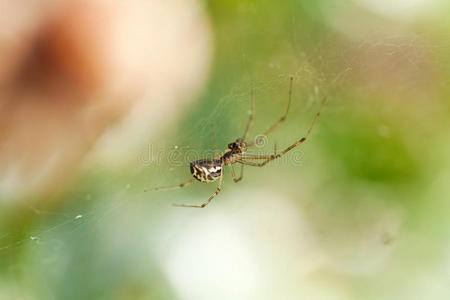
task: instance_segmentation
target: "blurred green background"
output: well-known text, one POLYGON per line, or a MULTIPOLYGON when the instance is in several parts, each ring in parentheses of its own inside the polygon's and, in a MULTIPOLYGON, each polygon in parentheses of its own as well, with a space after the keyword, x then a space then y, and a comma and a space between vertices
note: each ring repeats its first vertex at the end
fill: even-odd
POLYGON ((449 5, 447 1, 296 1, 206 1, 202 3, 211 20, 214 54, 211 72, 201 96, 183 108, 175 122, 137 144, 125 145, 129 162, 113 166, 93 160, 85 163, 75 182, 55 196, 59 201, 28 200, 19 208, 4 208, 0 214, 0 299, 450 299, 450 123, 450 38, 449 5), (264 131, 283 113, 287 99, 290 76, 294 76, 292 108, 285 123, 270 137, 266 146, 256 150, 268 153, 285 147, 305 134, 324 96, 328 100, 320 119, 308 141, 287 158, 261 168, 246 167, 243 181, 234 184, 227 169, 222 191, 206 209, 174 208, 171 203, 201 203, 215 190, 215 184, 197 184, 180 190, 144 193, 143 188, 182 183, 190 178, 188 163, 183 159, 213 151, 209 126, 214 125, 219 149, 243 134, 248 117, 252 83, 256 99, 256 121, 252 137, 264 131))

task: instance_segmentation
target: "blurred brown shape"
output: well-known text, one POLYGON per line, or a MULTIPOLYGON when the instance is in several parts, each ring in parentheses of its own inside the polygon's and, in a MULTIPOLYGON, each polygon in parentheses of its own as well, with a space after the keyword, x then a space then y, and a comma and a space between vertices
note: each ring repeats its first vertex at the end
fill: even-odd
MULTIPOLYGON (((62 3, 42 1, 25 6, 15 3, 7 3, 2 13, 5 17, 0 26, 0 199, 15 199, 50 190, 54 192, 76 172, 76 166, 107 128, 125 116, 140 98, 145 96, 148 89, 158 90, 158 86, 167 85, 174 89, 195 89, 203 80, 209 59, 209 35, 207 19, 191 1, 110 1, 97 0, 93 1, 66 1, 62 3), (164 74, 167 66, 169 76, 159 77, 158 73, 164 74), (180 51, 193 48, 183 52, 183 58, 180 63, 180 51), (184 68, 184 72, 176 74, 178 68, 184 68)), ((158 97, 144 99, 148 104, 156 108, 159 104, 158 97)), ((148 112, 147 120, 152 121, 151 116, 162 112, 156 109, 148 112)), ((164 100, 176 102, 176 96, 164 100)))

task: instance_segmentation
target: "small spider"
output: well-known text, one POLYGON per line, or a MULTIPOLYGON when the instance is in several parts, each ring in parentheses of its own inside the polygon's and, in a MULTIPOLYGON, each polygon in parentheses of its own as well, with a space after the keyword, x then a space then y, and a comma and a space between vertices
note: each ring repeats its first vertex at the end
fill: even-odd
MULTIPOLYGON (((243 176, 243 169, 244 165, 262 167, 272 160, 279 158, 306 140, 310 134, 314 126, 318 119, 324 103, 323 101, 319 110, 316 114, 310 127, 305 136, 301 138, 278 154, 266 155, 249 155, 245 154, 248 148, 256 145, 258 141, 246 142, 249 136, 250 131, 254 124, 255 104, 253 88, 251 94, 252 104, 252 108, 246 130, 242 138, 238 138, 233 142, 229 143, 227 149, 219 155, 213 130, 212 131, 213 140, 215 151, 215 159, 202 159, 190 163, 190 170, 194 178, 178 185, 154 188, 143 191, 149 191, 173 189, 182 188, 193 183, 198 181, 207 183, 219 180, 216 191, 204 202, 198 205, 194 204, 173 204, 174 206, 187 207, 202 208, 209 204, 214 197, 220 192, 223 179, 223 174, 224 166, 229 166, 232 178, 235 183, 240 181, 243 176), (240 176, 236 177, 233 167, 234 162, 241 164, 241 169, 240 176), (248 160, 256 160, 261 162, 253 162, 248 160)), ((286 110, 280 119, 262 134, 266 137, 280 125, 285 120, 288 113, 291 101, 293 78, 291 76, 288 98, 288 102, 286 110)))

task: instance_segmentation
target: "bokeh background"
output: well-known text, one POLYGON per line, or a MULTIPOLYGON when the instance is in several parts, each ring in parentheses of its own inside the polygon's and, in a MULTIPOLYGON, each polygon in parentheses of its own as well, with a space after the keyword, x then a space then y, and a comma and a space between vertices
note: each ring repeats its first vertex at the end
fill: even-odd
POLYGON ((24 5, 10 1, 2 4, 0 46, 2 53, 0 75, 0 299, 440 299, 450 299, 450 20, 450 3, 444 0, 262 1, 93 1, 37 1, 24 5), (219 149, 243 134, 249 114, 252 85, 256 101, 256 120, 252 138, 266 129, 282 115, 287 101, 290 75, 294 77, 292 105, 286 122, 255 153, 270 153, 283 148, 304 135, 323 98, 328 100, 318 123, 307 142, 281 160, 260 168, 245 167, 244 179, 235 185, 226 169, 222 192, 204 209, 176 208, 171 203, 201 203, 215 190, 215 184, 196 184, 179 190, 143 193, 145 188, 182 183, 190 178, 188 161, 213 155, 210 127, 214 127, 219 149))

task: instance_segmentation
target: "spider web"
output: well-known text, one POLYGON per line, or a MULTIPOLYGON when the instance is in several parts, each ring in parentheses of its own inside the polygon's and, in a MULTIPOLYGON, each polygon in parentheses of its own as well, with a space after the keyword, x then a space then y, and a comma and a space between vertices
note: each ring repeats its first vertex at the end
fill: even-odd
MULTIPOLYGON (((289 77, 295 77, 293 103, 287 122, 283 126, 289 134, 277 133, 264 150, 271 152, 275 142, 280 150, 298 137, 294 130, 300 123, 305 129, 322 98, 326 96, 329 102, 326 109, 328 116, 342 115, 346 108, 345 100, 339 97, 349 86, 349 80, 364 74, 369 75, 356 90, 370 98, 377 95, 380 86, 367 84, 377 73, 376 63, 368 62, 363 55, 368 53, 385 52, 397 63, 392 69, 407 68, 407 78, 390 77, 394 84, 393 94, 407 93, 412 87, 426 85, 423 74, 425 57, 431 56, 437 60, 448 60, 449 39, 438 45, 429 42, 429 37, 435 33, 384 36, 377 39, 371 37, 345 47, 340 47, 338 52, 318 42, 315 51, 301 51, 301 39, 294 29, 286 42, 288 50, 279 57, 275 56, 262 62, 249 48, 242 47, 236 51, 235 58, 242 67, 242 73, 237 80, 231 77, 221 77, 211 84, 223 93, 203 96, 189 113, 179 121, 179 125, 164 132, 164 144, 158 146, 164 153, 173 148, 182 153, 192 149, 199 153, 210 155, 212 151, 210 124, 214 125, 220 151, 231 141, 243 134, 248 120, 252 85, 256 99, 256 120, 252 136, 266 129, 282 115, 287 100, 289 77)), ((0 261, 12 268, 22 263, 16 261, 9 265, 7 261, 17 252, 35 251, 42 263, 55 258, 75 242, 88 244, 92 238, 84 240, 84 236, 100 236, 106 232, 103 227, 114 227, 115 219, 121 219, 120 224, 125 224, 123 210, 137 211, 150 209, 145 213, 137 214, 143 218, 147 213, 152 221, 141 222, 133 221, 130 230, 136 230, 137 226, 154 223, 171 208, 167 203, 183 197, 183 192, 176 192, 172 195, 159 196, 158 203, 149 203, 142 194, 142 189, 148 186, 146 172, 162 174, 161 178, 152 177, 156 186, 166 183, 181 183, 188 174, 185 165, 168 166, 167 162, 151 168, 125 166, 126 171, 112 170, 112 175, 96 171, 97 166, 87 167, 81 176, 89 179, 75 183, 68 193, 68 203, 40 208, 37 204, 25 203, 30 222, 22 228, 7 229, 0 232, 0 261), (96 187, 92 193, 90 181, 101 182, 102 189, 96 187), (150 212, 155 204, 159 212, 150 212)), ((235 46, 236 37, 232 35, 226 43, 235 46)), ((291 20, 294 28, 298 19, 294 16, 291 20)), ((256 33, 243 31, 248 36, 256 33)), ((163 159, 167 160, 167 154, 163 154, 163 159)), ((129 154, 139 156, 138 152, 129 154)), ((194 188, 194 193, 200 188, 194 188)))
MULTIPOLYGON (((267 111, 274 111, 271 123, 275 122, 283 112, 284 108, 283 103, 287 102, 288 81, 290 76, 294 76, 295 80, 294 89, 294 98, 301 98, 300 102, 294 103, 299 99, 294 99, 289 118, 301 110, 311 115, 312 107, 318 103, 322 95, 332 98, 331 94, 344 88, 342 84, 356 66, 364 71, 364 66, 359 65, 357 60, 349 60, 330 75, 319 69, 326 70, 330 65, 329 56, 326 59, 320 55, 316 57, 307 57, 318 67, 313 74, 308 64, 301 62, 292 63, 298 68, 286 70, 275 61, 265 61, 266 68, 275 68, 271 79, 256 79, 255 70, 244 69, 245 74, 241 81, 225 88, 228 92, 214 100, 213 108, 204 113, 201 108, 201 101, 199 110, 202 117, 192 124, 190 128, 183 132, 184 140, 191 141, 191 145, 185 146, 178 145, 176 137, 168 137, 166 145, 171 145, 181 151, 187 149, 196 147, 196 140, 211 141, 210 127, 203 124, 218 124, 225 113, 236 117, 236 124, 232 124, 235 134, 223 137, 217 132, 219 145, 223 148, 225 143, 243 134, 250 111, 251 86, 253 85, 256 99, 256 123, 253 132, 261 132, 268 127, 266 122, 257 119, 259 115, 267 116, 267 111), (267 101, 267 98, 277 98, 276 102, 267 101)), ((119 210, 130 201, 124 199, 127 192, 133 184, 131 179, 129 184, 124 185, 112 194, 119 195, 112 202, 100 203, 86 209, 62 212, 58 209, 40 209, 31 204, 25 204, 29 210, 37 219, 52 220, 53 225, 45 224, 40 226, 40 221, 22 234, 23 238, 16 241, 8 241, 11 234, 7 232, 0 233, 0 256, 6 252, 25 245, 33 245, 38 246, 52 238, 53 231, 62 230, 67 231, 69 235, 74 231, 81 230, 88 230, 92 223, 102 222, 113 211, 119 210)), ((424 37, 418 35, 411 37, 395 36, 385 38, 376 42, 371 39, 362 42, 354 48, 344 50, 349 52, 362 47, 377 49, 382 46, 389 51, 391 55, 403 55, 405 48, 415 47, 417 41, 424 37)), ((418 73, 421 69, 420 65, 421 57, 416 53, 406 53, 405 58, 418 73)), ((423 51, 436 55, 449 49, 440 45, 422 44, 423 51)), ((254 60, 243 48, 238 58, 244 67, 249 60, 254 60)), ((397 86, 400 91, 406 89, 415 82, 411 79, 397 86)), ((332 104, 326 109, 331 113, 337 113, 341 110, 340 106, 332 104)), ((81 193, 76 197, 89 201, 93 198, 88 193, 81 193)), ((201 145, 211 153, 212 143, 208 145, 201 145)), ((317 53, 328 51, 317 45, 317 53)), ((335 53, 336 56, 347 55, 344 53, 335 53)), ((296 56, 292 55, 290 59, 296 61, 296 56)), ((177 167, 169 171, 180 171, 177 167)), ((367 87, 367 92, 373 92, 367 87)), ((330 101, 339 101, 338 98, 330 101)))

